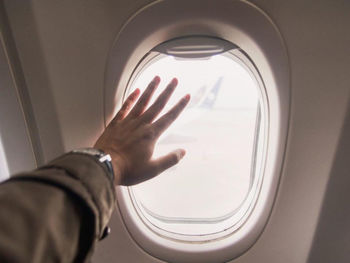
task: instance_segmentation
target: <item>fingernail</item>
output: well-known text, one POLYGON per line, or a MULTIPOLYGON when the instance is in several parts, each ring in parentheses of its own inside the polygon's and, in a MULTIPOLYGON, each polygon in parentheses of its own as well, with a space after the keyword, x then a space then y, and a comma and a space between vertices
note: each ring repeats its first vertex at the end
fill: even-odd
POLYGON ((176 155, 177 153, 178 160, 181 160, 184 156, 186 153, 187 152, 183 149, 180 149, 176 150, 176 155))
POLYGON ((191 94, 188 94, 183 97, 183 98, 185 101, 189 101, 191 96, 189 95, 191 94))
POLYGON ((177 78, 173 78, 171 82, 172 85, 177 85, 178 83, 178 79, 177 78))
POLYGON ((157 84, 160 82, 160 77, 159 76, 155 76, 153 80, 154 83, 157 84))
POLYGON ((136 88, 134 92, 135 96, 139 94, 140 93, 140 89, 138 88, 136 88))

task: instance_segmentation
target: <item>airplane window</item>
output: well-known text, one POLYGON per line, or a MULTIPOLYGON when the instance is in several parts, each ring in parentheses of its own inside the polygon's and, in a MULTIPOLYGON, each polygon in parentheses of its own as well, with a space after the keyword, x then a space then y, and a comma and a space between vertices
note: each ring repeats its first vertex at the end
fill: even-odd
POLYGON ((244 55, 238 48, 203 57, 179 57, 158 52, 151 52, 135 71, 130 81, 124 98, 136 88, 143 90, 156 74, 160 76, 161 83, 154 97, 161 92, 173 77, 178 77, 179 84, 163 114, 186 93, 191 93, 191 101, 183 113, 176 121, 161 137, 155 149, 154 157, 161 156, 177 148, 186 148, 186 155, 179 164, 171 168, 152 180, 129 188, 129 193, 135 208, 145 224, 161 235, 181 240, 199 240, 212 235, 225 234, 228 229, 238 228, 240 223, 247 217, 257 196, 262 175, 261 170, 263 159, 264 131, 266 125, 264 115, 264 102, 262 98, 262 85, 253 66, 242 61, 244 55))

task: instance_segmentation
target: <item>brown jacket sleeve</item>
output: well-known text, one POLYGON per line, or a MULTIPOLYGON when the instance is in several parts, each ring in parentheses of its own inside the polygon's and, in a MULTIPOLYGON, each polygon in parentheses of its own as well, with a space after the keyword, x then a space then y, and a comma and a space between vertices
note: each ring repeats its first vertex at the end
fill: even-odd
POLYGON ((51 262, 84 262, 88 260, 96 242, 101 236, 108 222, 115 204, 115 189, 112 181, 108 176, 104 166, 99 163, 92 157, 76 153, 69 153, 34 171, 17 175, 0 185, 0 262, 13 262, 17 263, 26 262, 44 263, 51 262))

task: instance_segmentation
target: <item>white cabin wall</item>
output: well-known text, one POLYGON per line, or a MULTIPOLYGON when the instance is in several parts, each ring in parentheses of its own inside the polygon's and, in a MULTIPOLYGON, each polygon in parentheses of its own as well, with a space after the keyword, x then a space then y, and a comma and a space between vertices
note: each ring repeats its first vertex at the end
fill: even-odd
POLYGON ((350 216, 350 210, 348 201, 350 197, 349 188, 350 183, 349 168, 350 144, 349 136, 350 132, 350 104, 348 104, 347 116, 342 129, 342 134, 338 143, 338 148, 334 160, 333 165, 327 185, 327 189, 323 200, 322 207, 314 237, 311 250, 310 249, 308 260, 309 263, 329 262, 349 262, 350 232, 349 228, 350 216))
MULTIPOLYGON (((348 113, 350 78, 350 36, 349 32, 350 18, 350 3, 346 1, 301 1, 253 0, 252 2, 268 14, 280 30, 288 50, 291 72, 291 113, 289 135, 285 161, 279 190, 270 220, 260 238, 252 248, 234 262, 246 263, 250 262, 282 262, 299 263, 316 260, 317 248, 312 248, 314 237, 322 236, 322 231, 333 231, 328 227, 318 227, 316 232, 323 201, 329 196, 336 196, 337 187, 328 187, 327 195, 325 195, 330 176, 336 177, 340 168, 346 169, 345 162, 341 160, 346 152, 341 150, 344 144, 337 145, 340 139, 346 142, 346 136, 341 137, 342 126, 348 113)), ((106 59, 114 38, 128 18, 141 8, 151 1, 132 1, 128 0, 108 1, 89 0, 33 1, 8 0, 4 1, 26 81, 31 97, 44 155, 46 161, 70 149, 83 146, 90 146, 103 128, 103 95, 102 91, 106 59), (44 96, 47 100, 37 101, 39 95, 44 96)), ((94 258, 94 262, 152 262, 160 262, 141 250, 133 241, 116 215, 112 221, 112 235, 101 243, 94 258)), ((350 200, 350 191, 343 193, 341 203, 350 200)), ((337 178, 337 184, 347 184, 346 176, 337 178)), ((348 217, 340 217, 336 219, 344 226, 348 217)), ((324 205, 322 215, 327 214, 327 206, 324 205)), ((330 255, 334 252, 328 247, 330 255)), ((330 223, 334 223, 330 216, 330 223)))
POLYGON ((24 69, 24 73, 31 98, 46 162, 66 151, 77 147, 90 146, 103 128, 103 83, 105 64, 110 46, 122 25, 130 15, 143 6, 137 1, 20 1, 5 1, 10 23, 17 46, 20 59, 24 69))
POLYGON ((20 80, 16 78, 18 75, 18 63, 10 56, 14 54, 10 46, 13 44, 10 31, 8 27, 6 15, 4 11, 4 7, 0 1, 0 182, 8 178, 10 174, 17 173, 35 168, 37 160, 35 158, 28 127, 25 121, 28 115, 23 113, 25 108, 21 103, 21 95, 23 95, 18 88, 20 80))
MULTIPOLYGON (((288 147, 280 187, 271 218, 262 236, 249 252, 242 256, 237 262, 265 262, 306 262, 309 254, 326 188, 331 173, 343 123, 346 117, 350 93, 350 77, 349 73, 350 59, 349 51, 350 39, 349 31, 350 19, 350 3, 345 1, 272 1, 253 1, 269 15, 276 24, 285 40, 289 55, 291 70, 291 94, 292 100, 288 147)), ((350 194, 342 201, 349 200, 350 194)), ((331 254, 331 243, 328 248, 331 254)), ((324 258, 323 262, 331 262, 324 258)), ((337 240, 329 240, 336 243, 337 240)))

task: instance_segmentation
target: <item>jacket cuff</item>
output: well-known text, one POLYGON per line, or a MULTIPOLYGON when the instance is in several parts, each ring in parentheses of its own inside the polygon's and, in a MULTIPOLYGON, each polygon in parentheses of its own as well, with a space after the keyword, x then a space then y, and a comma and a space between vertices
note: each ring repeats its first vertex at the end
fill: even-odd
POLYGON ((96 220, 95 225, 95 234, 98 239, 102 237, 115 206, 116 200, 114 183, 108 175, 108 172, 106 168, 92 156, 78 153, 68 153, 50 162, 46 165, 38 169, 38 175, 40 176, 40 171, 47 169, 59 169, 64 170, 69 177, 74 180, 75 184, 69 183, 68 178, 53 176, 50 178, 50 175, 44 174, 45 179, 51 179, 56 183, 66 188, 82 198, 82 199, 92 211, 95 215, 96 220))

